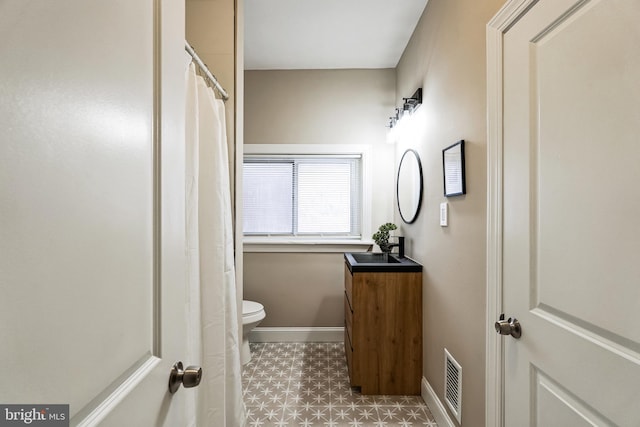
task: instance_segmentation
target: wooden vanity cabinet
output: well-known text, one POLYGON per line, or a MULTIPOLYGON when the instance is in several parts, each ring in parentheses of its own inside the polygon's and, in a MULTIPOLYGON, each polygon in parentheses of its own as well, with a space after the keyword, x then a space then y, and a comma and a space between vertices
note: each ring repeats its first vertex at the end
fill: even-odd
POLYGON ((351 272, 345 263, 345 350, 351 386, 360 387, 362 394, 419 395, 421 390, 422 364, 422 272, 351 272))

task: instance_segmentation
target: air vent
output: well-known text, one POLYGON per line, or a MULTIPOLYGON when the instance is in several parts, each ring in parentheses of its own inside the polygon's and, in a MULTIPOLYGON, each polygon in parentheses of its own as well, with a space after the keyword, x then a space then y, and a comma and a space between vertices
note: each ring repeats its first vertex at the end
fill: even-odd
POLYGON ((462 370, 461 366, 451 355, 445 347, 445 401, 459 423, 461 423, 462 384, 462 370))

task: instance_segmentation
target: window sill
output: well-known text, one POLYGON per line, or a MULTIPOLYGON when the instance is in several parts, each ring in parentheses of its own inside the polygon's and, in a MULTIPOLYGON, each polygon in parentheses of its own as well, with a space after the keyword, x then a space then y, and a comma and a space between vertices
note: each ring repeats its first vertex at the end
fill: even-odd
POLYGON ((374 242, 369 240, 306 240, 278 239, 271 238, 267 239, 255 238, 245 238, 243 241, 243 253, 250 253, 272 252, 289 253, 330 253, 361 252, 366 251, 373 246, 374 242))

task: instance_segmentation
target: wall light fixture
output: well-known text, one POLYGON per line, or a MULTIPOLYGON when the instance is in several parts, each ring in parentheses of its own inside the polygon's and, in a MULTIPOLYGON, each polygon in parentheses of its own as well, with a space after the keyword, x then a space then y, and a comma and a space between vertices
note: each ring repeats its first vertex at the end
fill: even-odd
POLYGON ((408 98, 403 98, 403 103, 401 108, 395 108, 395 115, 388 118, 390 119, 388 126, 389 130, 387 137, 387 141, 391 143, 395 143, 399 137, 398 132, 403 117, 410 115, 422 104, 422 88, 418 88, 412 96, 408 98))
POLYGON ((409 98, 403 98, 404 103, 403 106, 403 110, 407 113, 411 114, 422 102, 422 88, 418 88, 414 94, 409 98))

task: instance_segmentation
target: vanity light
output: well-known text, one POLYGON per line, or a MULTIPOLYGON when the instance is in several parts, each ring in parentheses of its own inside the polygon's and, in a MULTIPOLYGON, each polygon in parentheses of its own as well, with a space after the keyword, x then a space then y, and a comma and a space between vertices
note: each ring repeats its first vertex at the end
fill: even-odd
POLYGON ((390 117, 389 125, 387 127, 391 129, 392 129, 396 126, 397 122, 398 121, 396 117, 390 117))
POLYGON ((390 144, 394 144, 397 142, 398 138, 398 130, 397 121, 393 118, 391 118, 389 125, 389 130, 387 133, 386 142, 390 144))
POLYGON ((390 117, 390 126, 388 127, 392 128, 396 126, 401 117, 400 112, 401 114, 401 110, 398 108, 396 108, 395 111, 395 115, 390 117))
POLYGON ((410 114, 421 105, 422 101, 422 88, 420 88, 409 98, 403 98, 404 104, 402 109, 410 114))
POLYGON ((400 118, 400 109, 396 108, 395 112, 395 116, 389 116, 390 121, 388 126, 389 130, 387 134, 386 142, 392 144, 397 141, 398 126, 400 118))
POLYGON ((422 88, 418 88, 412 96, 408 98, 403 98, 403 103, 402 108, 395 108, 395 116, 390 116, 390 121, 388 126, 389 130, 387 137, 387 142, 394 143, 399 139, 398 132, 400 126, 402 122, 402 118, 405 116, 410 115, 422 104, 422 88))

